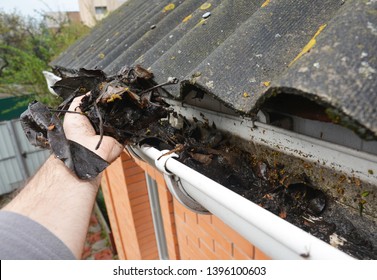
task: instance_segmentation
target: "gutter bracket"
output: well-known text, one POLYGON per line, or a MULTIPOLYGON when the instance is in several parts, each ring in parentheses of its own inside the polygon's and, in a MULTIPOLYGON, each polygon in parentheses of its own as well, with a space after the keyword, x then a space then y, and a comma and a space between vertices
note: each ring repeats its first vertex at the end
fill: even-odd
POLYGON ((159 157, 160 158, 155 159, 155 165, 158 170, 164 174, 170 175, 174 175, 166 168, 166 162, 171 158, 179 158, 178 154, 174 153, 170 153, 170 151, 168 150, 164 150, 160 152, 163 154, 159 157))
POLYGON ((190 210, 199 214, 212 214, 194 199, 186 192, 182 184, 181 179, 177 176, 172 175, 164 174, 164 178, 168 189, 175 199, 176 199, 183 205, 190 210))
POLYGON ((144 162, 145 161, 135 150, 135 146, 128 145, 124 148, 126 148, 129 153, 130 153, 132 157, 136 158, 144 162))
POLYGON ((158 170, 163 173, 164 177, 167 187, 172 195, 183 205, 192 211, 201 214, 210 214, 208 210, 203 207, 202 205, 195 201, 192 197, 187 194, 182 185, 180 178, 176 176, 166 168, 166 162, 170 159, 180 157, 176 153, 172 153, 168 150, 163 150, 160 155, 155 161, 155 165, 158 170))

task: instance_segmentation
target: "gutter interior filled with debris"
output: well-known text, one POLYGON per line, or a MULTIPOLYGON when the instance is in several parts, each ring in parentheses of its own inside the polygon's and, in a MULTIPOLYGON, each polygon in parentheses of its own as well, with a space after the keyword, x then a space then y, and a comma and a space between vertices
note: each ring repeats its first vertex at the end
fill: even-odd
MULTIPOLYGON (((93 178, 109 165, 92 152, 78 144, 66 139, 62 127, 61 121, 69 105, 75 97, 86 94, 80 105, 81 113, 87 116, 98 134, 111 136, 125 145, 148 145, 160 150, 170 150, 161 157, 174 153, 178 154, 180 162, 206 176, 232 191, 318 238, 337 247, 342 251, 356 258, 363 259, 377 259, 376 226, 374 220, 369 218, 362 210, 364 198, 372 194, 368 192, 357 198, 360 206, 359 212, 344 207, 330 194, 316 185, 318 181, 314 182, 307 176, 297 174, 288 166, 298 164, 290 158, 264 146, 253 145, 253 141, 242 139, 217 127, 217 123, 209 120, 205 114, 201 114, 197 117, 184 116, 169 104, 169 100, 161 97, 167 93, 162 87, 179 82, 174 78, 169 78, 164 85, 156 85, 153 80, 153 74, 140 66, 124 68, 115 76, 108 77, 100 70, 81 70, 55 83, 53 89, 64 100, 58 108, 52 109, 38 102, 32 103, 22 116, 22 122, 25 133, 32 144, 48 148, 82 179, 93 178), (267 160, 278 156, 279 160, 267 160)), ((95 149, 102 145, 100 140, 95 149)))

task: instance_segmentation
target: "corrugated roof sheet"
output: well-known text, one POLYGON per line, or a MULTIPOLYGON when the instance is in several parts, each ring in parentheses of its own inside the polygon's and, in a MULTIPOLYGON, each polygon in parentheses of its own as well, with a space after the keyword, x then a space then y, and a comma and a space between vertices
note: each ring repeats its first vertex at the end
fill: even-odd
POLYGON ((164 82, 170 76, 179 77, 181 84, 167 88, 174 97, 182 98, 193 85, 204 90, 230 107, 242 113, 255 113, 266 98, 282 92, 301 95, 321 103, 330 105, 359 125, 377 134, 377 100, 376 96, 377 54, 377 1, 333 0, 306 1, 302 0, 233 1, 229 0, 197 1, 156 1, 130 0, 96 27, 89 36, 79 41, 53 62, 52 66, 69 69, 88 68, 101 68, 108 74, 114 74, 124 65, 141 64, 154 72, 157 82, 164 82), (208 12, 212 13, 206 20, 202 16, 208 12))

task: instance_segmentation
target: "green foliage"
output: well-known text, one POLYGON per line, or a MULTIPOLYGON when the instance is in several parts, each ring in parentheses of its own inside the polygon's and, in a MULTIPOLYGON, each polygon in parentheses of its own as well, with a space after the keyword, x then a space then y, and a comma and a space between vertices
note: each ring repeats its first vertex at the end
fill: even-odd
POLYGON ((0 44, 0 51, 7 54, 5 55, 9 65, 3 69, 1 77, 1 82, 8 84, 18 83, 23 84, 37 84, 41 82, 41 75, 36 75, 33 73, 38 72, 46 67, 46 63, 35 55, 31 54, 24 50, 14 47, 0 44))
POLYGON ((34 94, 34 98, 52 105, 60 102, 48 92, 42 70, 49 70, 49 62, 55 58, 76 40, 86 34, 90 29, 81 24, 64 22, 58 23, 58 28, 52 29, 48 29, 44 22, 29 18, 24 17, 16 13, 7 14, 7 13, 0 11, 0 92, 16 95, 34 94))

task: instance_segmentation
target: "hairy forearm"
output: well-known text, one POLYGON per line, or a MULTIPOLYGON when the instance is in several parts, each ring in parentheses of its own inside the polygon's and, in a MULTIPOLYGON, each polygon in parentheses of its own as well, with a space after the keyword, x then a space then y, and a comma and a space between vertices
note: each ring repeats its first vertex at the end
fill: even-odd
POLYGON ((32 179, 28 183, 18 196, 7 205, 4 210, 15 212, 28 217, 41 224, 53 233, 64 242, 77 258, 81 257, 83 246, 87 232, 89 221, 99 184, 101 178, 91 181, 84 181, 80 180, 59 160, 51 156, 32 179))

